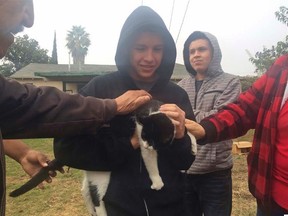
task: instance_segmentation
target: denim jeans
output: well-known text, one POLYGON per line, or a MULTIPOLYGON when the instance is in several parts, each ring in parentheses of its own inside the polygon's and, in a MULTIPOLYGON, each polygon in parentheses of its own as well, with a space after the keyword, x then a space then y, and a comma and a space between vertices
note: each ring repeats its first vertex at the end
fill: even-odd
POLYGON ((272 201, 271 208, 268 212, 266 209, 266 211, 264 210, 265 208, 261 203, 258 199, 257 202, 257 211, 256 216, 284 216, 284 214, 288 215, 288 210, 286 210, 281 207, 276 203, 275 203, 273 199, 272 201))
POLYGON ((185 200, 186 216, 230 216, 232 208, 232 186, 231 169, 227 169, 206 174, 185 174, 185 200))

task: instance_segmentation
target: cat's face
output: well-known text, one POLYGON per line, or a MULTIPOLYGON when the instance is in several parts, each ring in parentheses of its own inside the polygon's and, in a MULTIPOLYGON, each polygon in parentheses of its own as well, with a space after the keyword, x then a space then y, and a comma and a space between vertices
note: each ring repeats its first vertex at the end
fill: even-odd
POLYGON ((153 100, 141 107, 136 111, 136 121, 142 125, 141 138, 146 141, 147 141, 149 145, 153 146, 155 150, 156 149, 160 147, 160 146, 164 144, 165 145, 171 143, 174 138, 174 134, 175 130, 174 126, 170 118, 165 114, 158 111, 162 103, 161 102, 156 100, 153 100))
POLYGON ((174 137, 174 130, 175 130, 174 126, 172 122, 165 114, 158 112, 159 113, 154 113, 145 118, 144 118, 140 121, 143 127, 141 135, 142 139, 148 142, 149 144, 150 145, 154 147, 154 149, 158 149, 162 145, 170 144, 172 141, 174 137))

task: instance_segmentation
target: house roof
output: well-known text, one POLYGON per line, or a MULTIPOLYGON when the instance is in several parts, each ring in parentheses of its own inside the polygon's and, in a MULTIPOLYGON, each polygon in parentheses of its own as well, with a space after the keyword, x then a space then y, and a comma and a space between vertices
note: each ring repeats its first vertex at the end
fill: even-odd
POLYGON ((188 76, 188 72, 186 70, 185 66, 182 64, 180 64, 176 63, 174 69, 171 79, 176 80, 180 80, 187 76, 188 76))
POLYGON ((68 76, 84 76, 88 74, 91 75, 96 75, 100 74, 104 72, 114 71, 117 70, 116 66, 114 65, 88 65, 86 64, 81 66, 81 70, 79 70, 79 67, 75 65, 61 64, 48 64, 30 63, 30 64, 22 68, 12 75, 10 76, 13 78, 42 78, 48 76, 53 76, 51 75, 57 76, 57 74, 60 74, 68 76))
POLYGON ((73 77, 92 76, 98 76, 106 74, 113 71, 91 71, 93 72, 81 71, 70 72, 64 71, 57 71, 53 72, 34 72, 35 76, 46 77, 73 77))
MULTIPOLYGON (((10 77, 14 78, 23 79, 27 78, 36 79, 50 78, 55 77, 53 78, 62 77, 86 77, 97 76, 105 74, 117 70, 116 65, 92 65, 86 64, 81 66, 81 70, 79 70, 79 67, 75 65, 61 64, 46 64, 32 63, 19 70, 10 77)), ((173 73, 171 79, 175 80, 179 80, 188 75, 184 65, 180 64, 175 64, 174 72, 173 73)))

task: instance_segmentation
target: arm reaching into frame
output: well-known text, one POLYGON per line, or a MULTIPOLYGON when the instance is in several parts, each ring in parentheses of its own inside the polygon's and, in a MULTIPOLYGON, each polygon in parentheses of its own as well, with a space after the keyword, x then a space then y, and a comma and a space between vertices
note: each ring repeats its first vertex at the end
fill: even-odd
POLYGON ((150 94, 143 90, 129 90, 115 99, 117 106, 117 113, 120 114, 127 114, 133 111, 137 108, 149 101, 152 97, 150 94))
POLYGON ((201 125, 194 121, 187 119, 185 119, 185 125, 187 129, 190 133, 194 135, 197 140, 200 139, 204 138, 206 134, 205 130, 204 129, 201 125))
MULTIPOLYGON (((33 176, 40 171, 41 168, 48 166, 48 162, 49 160, 47 156, 41 152, 32 149, 22 141, 20 140, 3 140, 5 154, 20 164, 25 172, 31 177, 33 176)), ((46 180, 46 182, 51 183, 52 181, 52 177, 56 177, 56 171, 52 171, 54 172, 49 172, 49 176, 46 180)), ((42 188, 45 186, 41 183, 38 188, 42 188)), ((61 170, 59 171, 63 172, 65 171, 61 170)))

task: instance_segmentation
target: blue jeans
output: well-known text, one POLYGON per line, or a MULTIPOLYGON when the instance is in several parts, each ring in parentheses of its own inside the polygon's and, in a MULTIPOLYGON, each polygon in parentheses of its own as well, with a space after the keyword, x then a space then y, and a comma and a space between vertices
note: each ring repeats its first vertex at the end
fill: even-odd
POLYGON ((186 216, 230 216, 232 208, 232 186, 231 169, 226 169, 228 170, 223 170, 205 174, 186 174, 185 183, 185 200, 186 216))
POLYGON ((258 200, 257 201, 257 211, 256 216, 284 216, 284 214, 287 214, 288 216, 288 210, 286 210, 281 207, 276 203, 275 202, 273 199, 271 202, 271 207, 269 211, 267 210, 265 210, 265 208, 262 203, 258 200))

